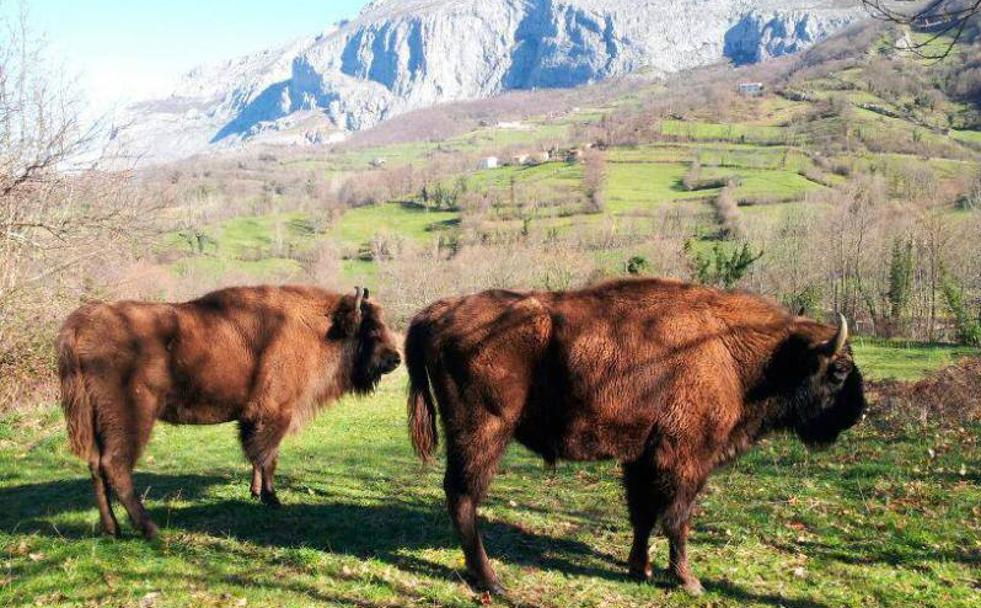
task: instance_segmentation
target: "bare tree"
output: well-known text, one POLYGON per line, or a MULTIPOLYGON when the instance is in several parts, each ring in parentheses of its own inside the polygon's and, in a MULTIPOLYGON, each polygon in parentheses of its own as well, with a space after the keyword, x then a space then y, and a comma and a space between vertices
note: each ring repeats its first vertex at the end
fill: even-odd
POLYGON ((946 58, 963 35, 969 24, 976 21, 981 11, 981 0, 929 0, 925 2, 921 0, 859 0, 873 18, 915 28, 919 28, 930 32, 930 36, 924 40, 910 43, 907 49, 923 58, 937 60, 946 58), (949 35, 951 40, 934 51, 934 43, 949 35))
POLYGON ((31 31, 24 7, 15 18, 0 18, 0 381, 0 408, 17 400, 16 391, 32 383, 26 379, 46 376, 42 370, 51 364, 50 338, 54 326, 83 295, 98 295, 99 275, 135 256, 133 244, 147 235, 142 230, 153 216, 149 196, 137 194, 128 174, 99 171, 92 161, 79 161, 87 154, 93 159, 98 127, 85 125, 83 102, 72 83, 64 80, 48 55, 42 38, 31 31))
POLYGON ((586 208, 589 213, 601 213, 605 207, 604 192, 606 177, 606 160, 604 151, 594 149, 587 152, 584 160, 583 181, 586 197, 586 208))

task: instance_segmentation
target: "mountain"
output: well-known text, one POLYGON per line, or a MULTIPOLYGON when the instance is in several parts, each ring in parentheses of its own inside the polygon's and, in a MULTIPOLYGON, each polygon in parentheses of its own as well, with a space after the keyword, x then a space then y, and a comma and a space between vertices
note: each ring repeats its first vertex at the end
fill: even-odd
POLYGON ((326 143, 408 111, 451 101, 485 98, 510 90, 572 87, 626 75, 642 69, 657 75, 727 60, 739 65, 796 52, 864 16, 855 3, 832 0, 484 0, 376 0, 366 5, 355 19, 338 24, 317 36, 187 73, 171 96, 128 106, 112 134, 115 145, 147 163, 166 161, 253 141, 280 143, 326 143))

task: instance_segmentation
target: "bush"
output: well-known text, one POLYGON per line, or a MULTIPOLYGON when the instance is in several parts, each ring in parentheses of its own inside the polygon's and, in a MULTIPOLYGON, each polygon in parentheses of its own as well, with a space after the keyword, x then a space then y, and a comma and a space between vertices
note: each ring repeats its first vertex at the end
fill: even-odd
POLYGON ((732 249, 731 253, 727 253, 719 243, 715 244, 709 254, 693 250, 693 240, 685 243, 685 250, 689 257, 695 280, 702 284, 718 286, 727 289, 734 288, 748 272, 751 266, 763 257, 763 251, 753 254, 748 243, 743 243, 741 247, 736 247, 732 249))
POLYGON ((981 346, 981 315, 972 313, 969 308, 964 291, 950 275, 945 272, 941 286, 945 303, 954 319, 956 338, 959 343, 974 346, 981 346))
POLYGON ((912 425, 919 426, 956 428, 981 422, 981 358, 965 357, 953 364, 915 383, 892 381, 867 383, 871 406, 867 414, 869 421, 881 431, 901 432, 912 425))

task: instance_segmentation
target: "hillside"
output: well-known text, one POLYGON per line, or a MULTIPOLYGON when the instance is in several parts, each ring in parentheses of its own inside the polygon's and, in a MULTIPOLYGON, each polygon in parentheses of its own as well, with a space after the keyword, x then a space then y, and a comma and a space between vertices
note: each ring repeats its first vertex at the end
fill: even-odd
POLYGON ((854 6, 829 0, 813 1, 742 0, 738 2, 570 0, 555 3, 550 0, 420 0, 409 2, 371 2, 352 21, 341 23, 313 37, 218 65, 192 70, 168 99, 146 101, 127 108, 114 135, 114 146, 145 163, 167 161, 252 140, 314 144, 331 141, 410 111, 452 101, 487 98, 507 91, 573 87, 644 71, 662 75, 723 60, 746 64, 797 52, 863 16, 854 6))
MULTIPOLYGON (((385 123, 317 154, 286 147, 269 147, 259 154, 156 171, 197 196, 186 200, 196 211, 188 230, 205 235, 210 246, 201 250, 178 245, 169 254, 182 277, 194 277, 199 286, 230 280, 366 282, 379 285, 383 296, 396 297, 394 317, 401 322, 429 296, 499 284, 569 286, 594 277, 624 273, 631 260, 642 260, 648 273, 693 277, 699 266, 742 249, 767 253, 742 280, 793 305, 824 311, 843 295, 858 327, 871 332, 883 322, 887 286, 862 305, 857 286, 823 255, 817 221, 843 222, 848 199, 874 189, 878 254, 867 246, 852 263, 871 269, 888 261, 892 230, 914 230, 931 208, 941 215, 952 243, 978 226, 978 213, 967 210, 979 172, 978 107, 956 95, 957 78, 946 85, 915 58, 899 56, 890 43, 898 34, 876 27, 863 27, 842 34, 800 56, 742 68, 702 67, 671 78, 583 87, 570 96, 562 91, 515 93, 488 101, 442 106, 385 123), (743 81, 763 82, 763 95, 740 95, 735 89, 743 81), (809 261, 788 275, 792 249, 809 261), (516 257, 527 258, 506 276, 496 274, 516 257), (441 124, 442 137, 423 136, 432 124, 441 124), (489 157, 496 157, 499 168, 478 168, 489 157)), ((937 309, 927 289, 910 304, 918 328, 937 309)), ((971 284, 972 258, 947 257, 945 263, 971 284)), ((965 65, 951 64, 946 72, 962 75, 965 65)))

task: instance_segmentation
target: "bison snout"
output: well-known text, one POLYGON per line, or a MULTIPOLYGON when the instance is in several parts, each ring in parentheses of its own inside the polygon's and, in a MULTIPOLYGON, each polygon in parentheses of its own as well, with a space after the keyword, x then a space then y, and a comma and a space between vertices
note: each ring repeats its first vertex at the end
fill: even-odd
POLYGON ((393 351, 385 354, 382 358, 380 365, 380 369, 384 375, 391 372, 398 368, 401 363, 401 358, 398 352, 393 351))

